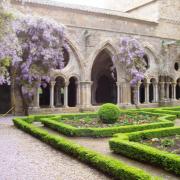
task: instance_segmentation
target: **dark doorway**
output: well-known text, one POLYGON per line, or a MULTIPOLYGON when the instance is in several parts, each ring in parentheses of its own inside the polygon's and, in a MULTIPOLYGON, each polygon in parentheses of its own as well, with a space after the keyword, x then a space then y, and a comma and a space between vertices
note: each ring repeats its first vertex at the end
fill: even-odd
POLYGON ((41 86, 40 97, 40 106, 43 107, 48 107, 50 104, 50 85, 48 84, 47 83, 46 87, 41 86))
POLYGON ((104 75, 102 76, 98 79, 98 85, 96 91, 96 102, 99 104, 111 102, 112 103, 116 103, 116 84, 113 79, 104 75))
POLYGON ((154 84, 150 83, 149 88, 149 102, 152 103, 154 99, 154 90, 153 85, 154 84))
POLYGON ((180 99, 180 87, 177 83, 176 88, 176 99, 180 99))
POLYGON ((77 93, 77 89, 76 80, 74 77, 71 77, 69 81, 68 92, 68 106, 71 107, 75 107, 77 103, 77 95, 76 97, 77 93))
POLYGON ((144 103, 145 101, 145 87, 143 82, 140 86, 139 90, 140 92, 140 94, 139 97, 140 95, 139 99, 140 103, 144 103))
POLYGON ((4 114, 5 113, 9 110, 10 110, 11 106, 11 86, 4 84, 5 85, 0 85, 0 114, 4 114))
POLYGON ((96 58, 94 62, 91 74, 91 79, 93 82, 91 91, 92 93, 92 103, 93 105, 97 105, 105 103, 117 103, 117 85, 116 87, 117 75, 116 70, 115 68, 111 68, 113 67, 113 63, 111 57, 108 52, 109 51, 103 50, 96 58))
POLYGON ((172 99, 172 85, 170 83, 169 88, 169 98, 172 99))

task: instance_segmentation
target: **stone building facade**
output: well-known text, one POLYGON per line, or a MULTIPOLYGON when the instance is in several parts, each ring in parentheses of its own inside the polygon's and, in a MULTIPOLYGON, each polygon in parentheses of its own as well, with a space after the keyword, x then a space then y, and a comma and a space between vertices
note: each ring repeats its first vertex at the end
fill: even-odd
MULTIPOLYGON (((176 105, 180 104, 180 48, 175 42, 180 40, 180 0, 143 0, 130 6, 125 8, 123 12, 86 6, 72 5, 41 0, 23 0, 23 6, 21 0, 12 0, 13 6, 24 13, 32 12, 41 16, 47 16, 54 19, 58 22, 64 24, 67 28, 66 37, 70 47, 68 51, 64 51, 65 60, 67 64, 63 70, 56 69, 51 72, 52 81, 46 88, 42 88, 40 93, 38 90, 31 108, 30 112, 35 113, 40 112, 53 113, 62 112, 76 112, 80 110, 94 110, 101 104, 107 102, 115 103, 122 107, 134 107, 132 96, 132 89, 127 79, 127 74, 122 64, 118 63, 115 64, 116 71, 114 79, 111 75, 112 58, 118 51, 118 44, 120 37, 127 36, 133 37, 139 40, 144 48, 146 53, 144 57, 147 63, 147 69, 144 80, 138 84, 138 102, 140 107, 156 107, 160 105, 176 105)), ((16 93, 16 112, 21 112, 22 108, 19 96, 16 93)))

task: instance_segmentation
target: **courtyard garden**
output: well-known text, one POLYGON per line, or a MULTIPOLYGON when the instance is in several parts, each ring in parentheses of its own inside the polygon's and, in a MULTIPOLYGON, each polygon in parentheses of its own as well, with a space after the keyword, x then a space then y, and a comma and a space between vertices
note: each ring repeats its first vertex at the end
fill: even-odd
POLYGON ((180 107, 166 108, 161 108, 130 110, 120 110, 117 106, 110 104, 105 104, 100 108, 98 112, 94 112, 71 114, 49 115, 32 115, 25 118, 16 118, 13 120, 15 126, 19 128, 53 147, 97 169, 115 179, 161 179, 178 179, 180 168, 179 145, 180 127, 174 127, 174 121, 179 116, 178 111, 180 107), (141 168, 127 164, 119 159, 118 154, 122 155, 125 157, 144 163, 145 168, 149 164, 160 172, 163 171, 163 173, 155 174, 141 168), (105 155, 102 149, 98 150, 95 148, 88 145, 88 142, 98 142, 97 145, 101 147, 101 140, 103 142, 105 137, 110 137, 104 141, 109 141, 109 152, 117 154, 118 155, 105 155), (162 175, 164 172, 166 175, 162 175))

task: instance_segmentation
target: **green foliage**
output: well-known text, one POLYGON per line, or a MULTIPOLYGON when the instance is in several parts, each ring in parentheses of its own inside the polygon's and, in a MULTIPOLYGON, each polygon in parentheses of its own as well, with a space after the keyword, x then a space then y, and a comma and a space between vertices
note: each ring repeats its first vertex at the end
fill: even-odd
POLYGON ((8 27, 7 27, 9 23, 12 19, 12 15, 8 13, 5 12, 1 6, 0 7, 0 40, 2 36, 4 33, 7 33, 8 27))
MULTIPOLYGON (((126 156, 136 160, 144 162, 153 164, 161 167, 168 171, 172 172, 178 175, 180 175, 180 156, 157 149, 137 142, 132 142, 135 141, 139 141, 143 139, 147 139, 165 137, 171 136, 179 134, 180 136, 180 127, 172 127, 168 128, 165 128, 150 130, 143 131, 124 134, 117 134, 115 138, 114 138, 109 141, 110 147, 115 153, 119 153, 126 156)), ((172 143, 170 142, 168 141, 168 143, 172 143)))
MULTIPOLYGON (((167 120, 168 118, 173 116, 174 118, 174 115, 166 115, 164 116, 160 114, 155 113, 143 112, 137 112, 137 114, 150 115, 160 115, 162 116, 158 117, 158 121, 154 123, 148 124, 134 125, 118 126, 103 128, 77 128, 70 125, 65 124, 60 120, 66 119, 75 120, 75 121, 81 118, 88 120, 91 118, 95 118, 98 116, 97 113, 82 113, 72 114, 52 115, 43 115, 29 116, 30 120, 28 121, 32 123, 33 119, 36 121, 41 121, 45 126, 50 128, 65 135, 69 136, 73 136, 96 137, 111 137, 115 134, 120 133, 125 133, 129 132, 140 131, 148 129, 153 129, 163 127, 169 127, 174 125, 174 123, 167 120), (85 118, 88 117, 87 119, 85 118)), ((129 115, 133 114, 130 112, 133 110, 129 110, 127 111, 120 112, 125 114, 129 115)))
POLYGON ((173 139, 166 138, 161 140, 161 145, 164 147, 170 147, 174 146, 175 142, 173 139))
POLYGON ((120 110, 118 106, 110 103, 105 103, 107 104, 102 105, 99 110, 98 113, 99 118, 101 119, 103 123, 106 123, 111 124, 116 122, 120 114, 120 110))
POLYGON ((78 159, 83 162, 88 164, 103 172, 104 173, 109 175, 115 179, 128 180, 152 180, 158 179, 160 178, 154 177, 153 177, 144 171, 134 167, 131 167, 118 160, 98 153, 76 144, 66 139, 56 135, 50 134, 46 131, 34 126, 19 118, 14 118, 13 121, 15 125, 16 126, 26 132, 57 149, 66 153, 78 159))

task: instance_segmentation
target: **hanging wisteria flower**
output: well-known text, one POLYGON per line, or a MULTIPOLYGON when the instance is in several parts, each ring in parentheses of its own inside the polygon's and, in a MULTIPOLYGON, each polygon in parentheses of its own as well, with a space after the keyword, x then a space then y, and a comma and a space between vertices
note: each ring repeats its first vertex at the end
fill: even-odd
POLYGON ((113 58, 114 62, 116 61, 120 61, 125 67, 126 73, 128 76, 128 78, 127 78, 130 82, 130 83, 133 88, 133 96, 134 102, 137 106, 137 95, 138 97, 137 88, 137 83, 144 79, 144 74, 146 70, 146 65, 147 65, 144 59, 145 52, 144 51, 144 50, 140 44, 140 42, 133 38, 128 37, 124 37, 120 39, 119 44, 119 53, 113 58))
POLYGON ((144 50, 140 44, 136 39, 128 37, 124 37, 120 39, 119 44, 119 52, 115 58, 113 59, 119 60, 123 65, 124 63, 127 72, 130 76, 130 82, 133 87, 137 85, 137 83, 143 79, 144 79, 144 74, 146 70, 146 63, 143 57, 144 57, 145 53, 144 50))
POLYGON ((0 8, 1 12, 0 13, 0 52, 0 85, 5 84, 5 83, 10 84, 10 74, 9 69, 10 71, 10 65, 14 65, 14 63, 21 61, 20 54, 21 56, 21 48, 19 45, 19 43, 16 34, 13 32, 12 27, 12 19, 11 15, 4 12, 2 8, 0 8))
POLYGON ((65 40, 65 27, 59 24, 53 20, 46 19, 41 17, 37 17, 30 15, 26 15, 28 16, 23 16, 16 19, 13 24, 13 28, 18 38, 22 51, 21 62, 15 62, 15 66, 18 76, 19 85, 21 86, 21 90, 23 94, 26 99, 32 99, 36 88, 40 87, 42 82, 46 83, 50 81, 50 70, 57 67, 60 69, 64 67, 63 48, 67 48, 68 46, 65 40))

